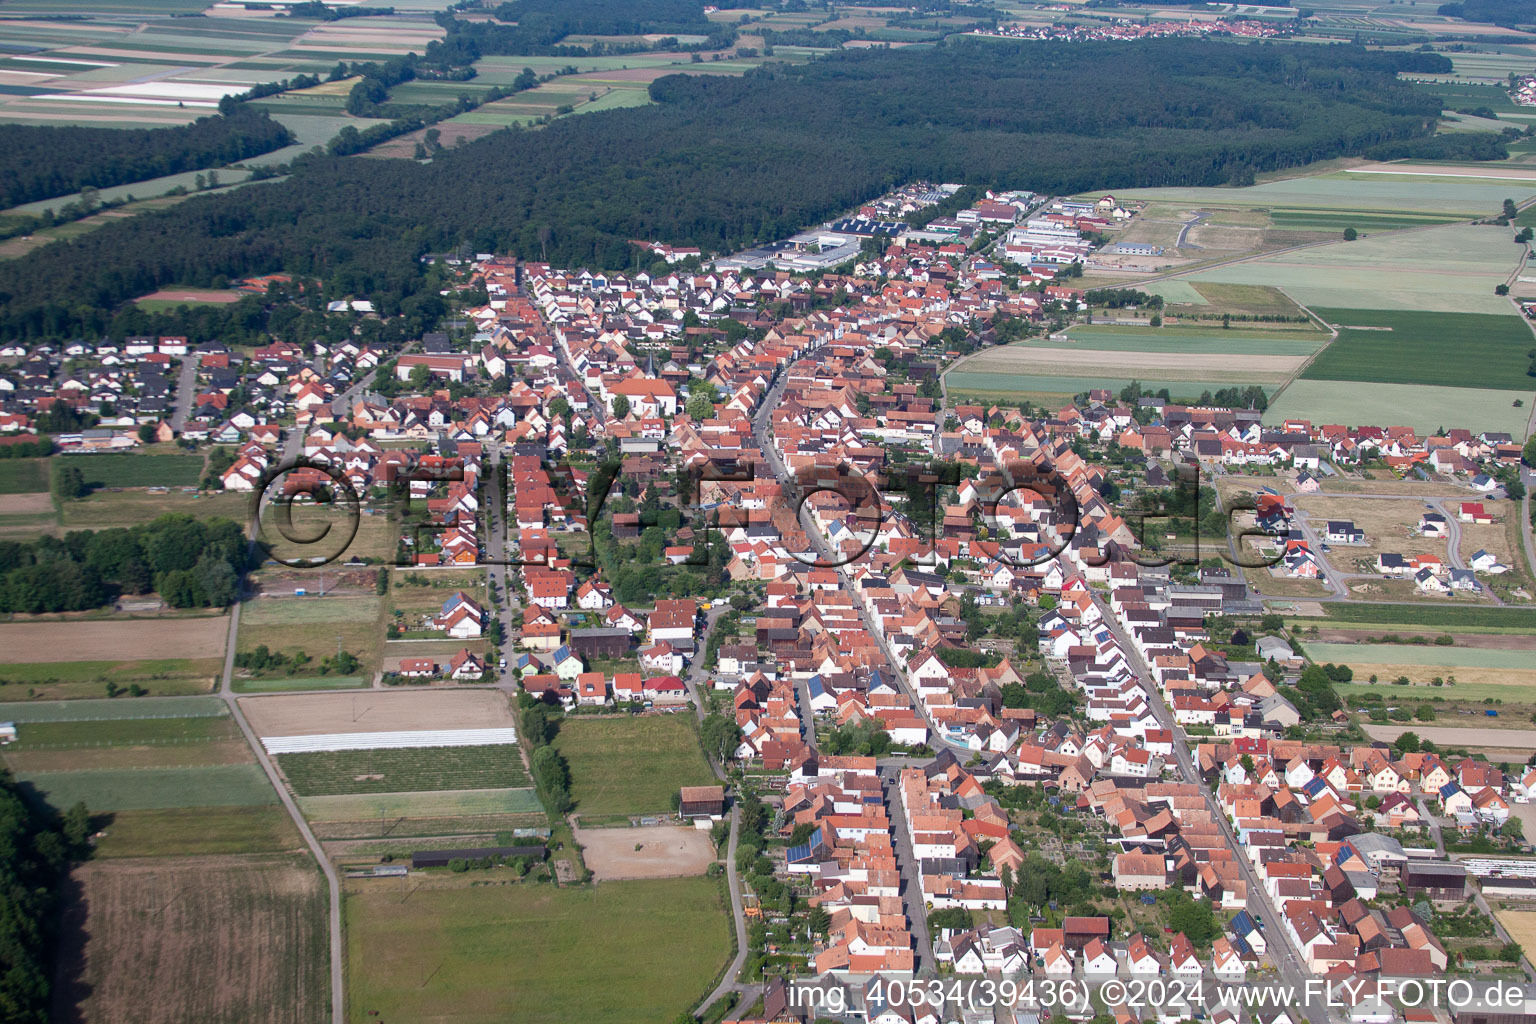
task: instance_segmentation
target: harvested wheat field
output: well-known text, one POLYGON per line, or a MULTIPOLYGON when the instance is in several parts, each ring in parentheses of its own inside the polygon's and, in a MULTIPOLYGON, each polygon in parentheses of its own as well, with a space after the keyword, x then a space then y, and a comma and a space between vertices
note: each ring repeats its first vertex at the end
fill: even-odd
POLYGON ((685 826, 644 826, 631 828, 575 829, 575 838, 582 848, 582 858, 597 880, 640 879, 701 875, 717 857, 708 832, 685 826))
POLYGON ((244 698, 239 702, 253 729, 261 736, 319 735, 341 733, 512 727, 516 721, 505 693, 493 690, 396 691, 370 690, 356 693, 257 696, 244 698))
POLYGON ((229 627, 228 618, 222 615, 139 620, 97 620, 18 622, 0 624, 0 664, 91 661, 123 661, 169 658, 217 658, 223 656, 229 627))
POLYGON ((215 1022, 306 1024, 328 1017, 326 902, 320 873, 308 860, 291 857, 224 856, 188 858, 143 858, 85 863, 73 872, 71 902, 65 916, 53 1018, 95 1024, 211 1024, 215 1022))

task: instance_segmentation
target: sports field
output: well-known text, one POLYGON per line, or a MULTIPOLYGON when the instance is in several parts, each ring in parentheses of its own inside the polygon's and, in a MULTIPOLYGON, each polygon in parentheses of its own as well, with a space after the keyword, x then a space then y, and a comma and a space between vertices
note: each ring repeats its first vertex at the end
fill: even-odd
POLYGON ((672 795, 682 786, 709 785, 716 783, 690 722, 682 716, 655 715, 638 717, 566 718, 553 744, 569 762, 575 810, 587 819, 610 815, 632 815, 668 812, 672 795))
POLYGON ((670 1021, 700 998, 730 953, 729 920, 718 879, 698 878, 612 882, 564 888, 526 883, 472 887, 462 878, 435 880, 349 880, 343 903, 347 940, 348 1020, 363 1024, 379 1020, 451 1020, 459 1024, 489 1024, 514 1019, 523 1024, 627 1024, 634 1021, 670 1021))

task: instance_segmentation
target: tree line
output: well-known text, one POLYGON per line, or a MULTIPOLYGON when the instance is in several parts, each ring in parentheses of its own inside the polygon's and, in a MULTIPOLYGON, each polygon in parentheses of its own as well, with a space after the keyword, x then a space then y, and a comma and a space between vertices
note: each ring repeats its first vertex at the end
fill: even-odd
POLYGON ((41 800, 28 800, 8 771, 0 768, 0 966, 0 1019, 17 1024, 46 1024, 50 1019, 49 1007, 61 901, 60 892, 71 858, 83 858, 89 851, 90 817, 84 804, 77 804, 62 819, 41 800))
POLYGON ((62 538, 43 536, 31 541, 0 541, 0 612, 38 613, 87 610, 107 604, 122 594, 142 594, 154 591, 175 608, 229 605, 238 596, 239 578, 247 569, 248 542, 239 524, 224 518, 198 520, 189 515, 172 513, 133 527, 69 532, 62 538))
POLYGON ((294 141, 289 130, 258 108, 235 106, 230 113, 200 118, 190 124, 171 128, 138 129, 0 124, 0 206, 9 207, 76 193, 86 188, 105 188, 178 173, 232 163, 275 150, 294 141))
POLYGON ((903 182, 932 179, 1067 194, 1094 188, 1220 184, 1429 132, 1440 114, 1438 99, 1394 78, 1397 71, 1446 71, 1450 62, 1440 54, 1373 52, 1346 45, 1297 48, 1175 38, 1116 44, 970 40, 935 48, 839 53, 803 66, 768 65, 742 77, 670 75, 651 84, 652 106, 560 120, 537 132, 507 130, 437 155, 432 162, 319 159, 304 162, 283 182, 190 199, 0 264, 0 338, 90 334, 121 303, 172 283, 187 286, 281 270, 316 277, 392 312, 427 292, 420 255, 463 244, 576 266, 626 269, 647 258, 627 240, 650 237, 718 252, 784 237, 903 182))

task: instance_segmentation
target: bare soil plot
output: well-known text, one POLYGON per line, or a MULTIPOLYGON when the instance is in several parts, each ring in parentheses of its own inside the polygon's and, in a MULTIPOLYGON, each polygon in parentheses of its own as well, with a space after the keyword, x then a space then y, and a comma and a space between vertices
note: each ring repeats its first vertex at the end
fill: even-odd
POLYGON ((66 914, 54 1019, 117 1024, 227 1021, 305 1024, 325 1017, 330 992, 325 982, 328 960, 321 875, 309 861, 288 857, 222 856, 193 858, 108 860, 83 864, 72 873, 74 896, 66 914))
POLYGON ((702 874, 717 857, 708 833, 688 826, 642 826, 633 828, 575 829, 575 838, 582 848, 583 859, 598 881, 608 880, 675 877, 702 874))
POLYGON ((1355 497, 1322 497, 1311 495, 1294 498, 1294 507, 1307 515, 1309 524, 1322 538, 1328 520, 1351 520, 1366 533, 1365 545, 1332 545, 1326 556, 1334 567, 1342 572, 1373 571, 1357 563, 1363 561, 1374 562, 1379 552, 1399 553, 1404 555, 1433 554, 1443 559, 1447 558, 1446 540, 1418 536, 1415 529, 1421 514, 1426 511, 1423 503, 1407 499, 1375 499, 1355 497))
MULTIPOLYGON (((469 142, 500 130, 501 126, 490 124, 475 124, 449 121, 439 125, 439 142, 445 148, 451 149, 460 144, 469 142)), ((414 158, 416 144, 424 142, 426 128, 400 136, 369 151, 367 155, 375 157, 404 158, 414 158)))
POLYGON ((53 509, 51 496, 48 492, 0 495, 0 514, 18 514, 33 515, 50 513, 53 509))
POLYGON ((166 290, 162 289, 143 296, 138 301, 156 301, 198 303, 231 304, 237 302, 242 296, 239 292, 210 289, 184 289, 166 290))
POLYGON ((298 735, 442 729, 514 727, 515 718, 505 694, 491 690, 404 691, 372 690, 362 693, 279 695, 241 698, 240 704, 254 730, 261 736, 298 735))
POLYGON ((17 622, 0 624, 0 664, 168 658, 215 658, 223 655, 229 620, 222 616, 157 619, 17 622))
POLYGON ((1422 723, 1392 724, 1361 723, 1361 728, 1374 740, 1393 741, 1403 732, 1413 732, 1422 740, 1429 740, 1439 745, 1461 748, 1520 752, 1523 759, 1536 745, 1536 729, 1502 729, 1489 727, 1499 720, 1491 719, 1469 727, 1426 725, 1422 723))

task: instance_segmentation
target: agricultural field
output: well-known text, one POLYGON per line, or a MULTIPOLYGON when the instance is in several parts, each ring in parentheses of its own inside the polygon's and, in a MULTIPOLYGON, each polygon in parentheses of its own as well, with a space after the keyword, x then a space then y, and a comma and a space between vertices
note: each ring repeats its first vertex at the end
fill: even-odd
POLYGON ((149 521, 168 513, 181 513, 204 519, 220 517, 244 524, 251 515, 251 497, 235 492, 198 493, 187 487, 168 491, 150 490, 96 491, 78 500, 64 503, 59 520, 64 529, 99 529, 130 526, 149 521))
POLYGON ((1263 415, 1267 423, 1279 423, 1288 418, 1302 418, 1317 423, 1404 425, 1428 433, 1442 427, 1463 427, 1475 431, 1502 431, 1518 437, 1526 433, 1536 399, 1532 392, 1458 387, 1372 383, 1367 387, 1355 382, 1296 379, 1275 397, 1263 415))
MULTIPOLYGON (((18 781, 30 784, 56 806, 67 807, 82 800, 94 811, 129 811, 192 807, 213 808, 255 806, 277 803, 277 797, 263 771, 252 760, 248 763, 182 767, 118 769, 81 769, 62 771, 15 773, 18 781)), ((78 763, 89 763, 90 759, 82 754, 78 763)))
MULTIPOLYGON (((1357 687, 1374 677, 1381 685, 1402 677, 1426 690, 1426 695, 1449 700, 1467 701, 1493 697, 1510 702, 1536 703, 1536 672, 1529 650, 1406 644, 1336 644, 1304 642, 1307 655, 1316 661, 1350 665, 1357 687), (1442 688, 1429 685, 1436 676, 1448 681, 1442 688)), ((1402 687, 1394 687, 1391 692, 1398 693, 1402 687)))
MULTIPOLYGON (((1383 309, 1456 313, 1510 314, 1514 311, 1508 299, 1493 294, 1495 286, 1506 282, 1521 256, 1509 230, 1489 225, 1451 224, 1417 230, 1410 235, 1378 234, 1351 242, 1339 241, 1190 273, 1189 281, 1275 286, 1303 305, 1350 309, 1383 309)), ((1482 215, 1495 211, 1507 192, 1523 198, 1536 190, 1536 180, 1519 189, 1500 185, 1491 190, 1498 195, 1482 215)), ((1412 189, 1431 190, 1442 186, 1409 182, 1412 189)))
POLYGON ((277 755, 277 763, 296 794, 303 796, 517 788, 532 785, 516 744, 494 744, 481 746, 325 751, 277 755))
POLYGON ((69 456, 69 465, 80 468, 88 486, 100 488, 129 487, 173 487, 196 486, 200 480, 204 461, 202 456, 187 454, 100 454, 69 456))
POLYGON ((1419 628, 1436 628, 1452 632, 1471 629, 1486 630, 1536 631, 1536 610, 1523 608, 1489 607, 1462 608, 1391 604, 1334 603, 1316 606, 1322 609, 1322 618, 1312 615, 1290 617, 1295 625, 1322 626, 1331 624, 1369 626, 1385 630, 1394 627, 1419 628))
POLYGON ((1180 187, 1116 190, 1116 199, 1165 201, 1204 208, 1242 208, 1272 210, 1413 213, 1483 217, 1497 211, 1506 197, 1519 203, 1536 194, 1536 182, 1527 171, 1471 170, 1458 177, 1404 173, 1413 169, 1410 163, 1345 169, 1301 177, 1288 177, 1239 189, 1180 187), (1389 167, 1393 173, 1367 173, 1389 167))
POLYGON ((21 459, 0 459, 0 495, 16 495, 48 492, 50 485, 48 460, 44 458, 25 458, 21 459))
POLYGON ((408 793, 357 794, 305 797, 299 798, 299 805, 306 818, 322 829, 326 823, 351 822, 382 823, 390 834, 402 831, 401 826, 413 819, 436 821, 441 834, 462 831, 462 827, 481 828, 480 819, 490 816, 538 814, 542 821, 541 806, 532 789, 495 789, 408 793), (458 819, 460 827, 448 827, 447 819, 458 819))
POLYGON ((55 1018, 88 1022, 234 1021, 303 1024, 326 1017, 329 998, 323 878, 310 860, 285 856, 210 856, 145 860, 103 860, 80 865, 71 875, 79 891, 65 913, 55 1018))
POLYGON ((1536 343, 1536 337, 1519 315, 1494 315, 1395 310, 1318 308, 1313 311, 1339 329, 1339 337, 1325 348, 1304 371, 1307 379, 1360 381, 1518 391, 1536 391, 1536 382, 1525 373, 1531 358, 1526 354, 1536 343), (1456 353, 1456 359, 1445 358, 1450 351, 1456 353))
POLYGON ((681 715, 565 718, 553 743, 569 764, 576 812, 586 819, 668 812, 672 795, 682 786, 714 784, 715 780, 700 747, 690 721, 681 715))
MULTIPOLYGON (((1135 380, 1145 389, 1158 390, 1167 389, 1174 401, 1195 402, 1204 391, 1246 382, 1241 381, 1217 382, 1206 380, 1193 381, 1149 376, 1050 376, 1021 373, 980 372, 969 370, 950 370, 944 376, 946 387, 952 399, 968 401, 1009 403, 1016 404, 1026 401, 1056 407, 1068 403, 1073 395, 1097 388, 1120 389, 1135 380)), ((1277 385, 1265 389, 1272 391, 1277 385)))
POLYGON ((505 693, 489 690, 400 690, 382 689, 360 694, 312 694, 260 696, 241 699, 241 708, 255 732, 262 737, 419 730, 428 727, 435 729, 506 728, 515 726, 515 718, 505 693))
POLYGON ((470 886, 462 877, 412 881, 409 902, 402 901, 401 880, 349 880, 344 897, 349 1021, 450 1019, 463 1024, 505 1022, 510 1005, 524 1024, 618 1024, 638 1020, 671 1020, 701 996, 730 952, 728 916, 718 879, 701 878, 615 882, 569 888, 521 883, 470 886))
POLYGON ((207 615, 182 615, 148 619, 104 618, 81 620, 46 620, 0 623, 0 673, 5 673, 7 664, 52 663, 66 664, 82 661, 117 661, 169 658, 217 658, 223 656, 229 621, 223 614, 207 615))
POLYGON ((241 680, 275 677, 307 677, 317 675, 322 658, 333 656, 340 649, 357 657, 361 663, 360 673, 369 678, 381 665, 382 634, 378 624, 379 598, 371 597, 263 597, 242 610, 236 652, 251 653, 261 646, 290 660, 260 669, 237 667, 237 675, 241 680), (302 655, 310 660, 300 663, 293 660, 302 655))

